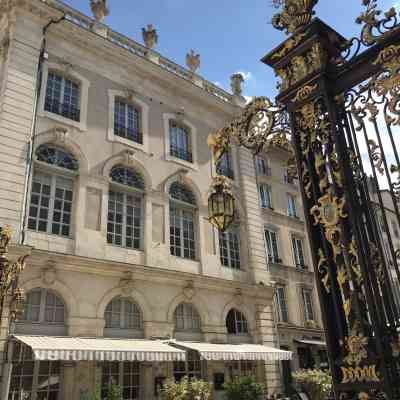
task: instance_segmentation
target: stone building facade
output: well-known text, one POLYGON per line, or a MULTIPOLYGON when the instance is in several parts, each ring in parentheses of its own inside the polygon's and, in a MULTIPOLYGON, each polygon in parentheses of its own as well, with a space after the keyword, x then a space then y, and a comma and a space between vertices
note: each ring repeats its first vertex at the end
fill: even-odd
MULTIPOLYGON (((285 193, 298 194, 297 186, 280 181, 284 152, 277 150, 268 156, 274 173, 269 178, 257 175, 257 163, 248 151, 235 148, 216 172, 206 136, 240 113, 243 103, 240 93, 231 95, 197 75, 193 66, 188 70, 163 57, 155 51, 117 33, 102 23, 101 16, 93 20, 55 0, 5 1, 0 3, 1 81, 0 120, 0 225, 10 225, 14 232, 11 258, 29 252, 30 256, 20 282, 27 295, 24 315, 11 327, 14 335, 132 339, 172 339, 210 343, 251 343, 294 350, 293 339, 322 337, 312 270, 299 199, 297 203, 299 219, 287 216, 285 193), (207 221, 207 197, 212 178, 218 172, 231 176, 239 212, 235 227, 220 235, 207 221), (265 229, 273 226, 279 229, 282 262, 269 258, 265 229), (284 284, 290 321, 276 321, 274 309, 274 294, 284 284), (302 240, 305 264, 296 269, 290 255, 292 232, 302 240), (274 212, 265 208, 259 186, 265 178, 273 187, 274 212)), ((29 392, 32 399, 76 399, 112 378, 123 386, 128 399, 156 399, 158 379, 188 373, 214 382, 239 373, 252 373, 267 384, 269 393, 281 393, 283 367, 276 362, 204 362, 190 351, 189 362, 155 362, 127 363, 71 360, 33 361, 31 352, 18 341, 14 342, 14 353, 2 367, 2 399, 9 393, 10 400, 29 392)), ((1 330, 4 350, 8 321, 4 317, 1 330)), ((215 391, 215 399, 221 398, 221 391, 215 391)))

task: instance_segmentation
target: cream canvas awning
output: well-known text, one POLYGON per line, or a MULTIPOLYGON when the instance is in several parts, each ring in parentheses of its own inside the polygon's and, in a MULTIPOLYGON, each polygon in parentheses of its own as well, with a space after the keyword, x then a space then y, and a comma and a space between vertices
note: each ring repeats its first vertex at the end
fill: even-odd
POLYGON ((185 361, 186 357, 186 352, 170 346, 161 341, 153 340, 116 339, 98 338, 62 337, 40 336, 14 335, 14 338, 30 347, 34 353, 35 359, 40 360, 86 361, 185 361))
POLYGON ((261 345, 247 344, 219 344, 205 343, 189 342, 171 341, 170 344, 179 348, 189 349, 197 351, 204 360, 211 361, 216 361, 220 360, 229 361, 243 360, 264 361, 269 361, 292 360, 292 352, 277 349, 261 345))
POLYGON ((325 342, 321 340, 303 339, 296 339, 295 341, 298 343, 310 345, 320 346, 321 347, 326 347, 326 342, 325 342))

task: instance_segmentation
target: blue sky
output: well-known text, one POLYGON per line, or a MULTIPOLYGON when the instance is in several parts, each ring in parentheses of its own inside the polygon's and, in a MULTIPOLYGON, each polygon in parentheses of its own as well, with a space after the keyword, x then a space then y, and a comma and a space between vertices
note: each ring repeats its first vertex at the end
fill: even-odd
MULTIPOLYGON (((158 29, 159 41, 156 51, 184 66, 186 53, 192 49, 201 54, 201 68, 199 73, 207 79, 225 88, 229 88, 229 78, 232 73, 240 71, 245 73, 247 77, 243 92, 248 96, 274 96, 276 80, 271 69, 258 60, 281 42, 285 36, 282 32, 276 31, 270 24, 271 17, 276 11, 271 5, 271 0, 150 0, 143 1, 127 0, 108 0, 110 13, 105 22, 113 29, 142 43, 141 28, 151 23, 158 29)), ((316 8, 317 15, 343 35, 347 37, 358 35, 361 27, 353 22, 363 9, 361 0, 320 0, 316 8)), ((89 0, 64 0, 65 3, 91 16, 89 0)), ((378 0, 379 8, 385 11, 395 4, 396 0, 378 0)))

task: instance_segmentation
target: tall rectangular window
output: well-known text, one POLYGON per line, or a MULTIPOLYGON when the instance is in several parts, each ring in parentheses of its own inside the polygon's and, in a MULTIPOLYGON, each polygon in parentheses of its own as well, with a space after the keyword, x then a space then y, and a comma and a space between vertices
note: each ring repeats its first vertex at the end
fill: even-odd
POLYGON ((224 266, 229 267, 233 269, 240 269, 240 241, 238 229, 230 229, 224 232, 219 231, 220 256, 221 264, 224 266))
POLYGON ((118 385, 122 390, 122 398, 125 400, 138 400, 140 396, 140 389, 141 385, 140 374, 140 366, 139 362, 108 362, 106 361, 102 363, 102 381, 101 390, 102 398, 107 398, 109 390, 111 384, 118 385))
POLYGON ((279 257, 277 239, 277 233, 274 231, 269 229, 265 229, 264 232, 267 252, 268 262, 276 263, 280 263, 282 261, 279 257))
POLYGON ((170 206, 170 250, 172 255, 195 260, 195 243, 194 220, 194 212, 183 208, 177 207, 172 204, 170 206))
POLYGON ((73 193, 73 180, 59 176, 36 172, 33 178, 32 189, 29 212, 28 229, 64 236, 70 236, 73 193))
POLYGON ((114 191, 110 191, 109 194, 108 213, 107 236, 107 242, 115 245, 133 249, 141 249, 142 213, 142 197, 139 195, 114 191))
POLYGON ((171 156, 190 162, 193 162, 190 139, 190 130, 185 126, 178 124, 174 121, 170 121, 170 152, 171 156))
POLYGON ((260 186, 259 184, 260 199, 260 203, 262 208, 268 208, 272 209, 272 190, 270 185, 265 184, 261 184, 260 186))
POLYGON ((290 194, 287 195, 288 207, 288 216, 293 217, 297 217, 296 202, 296 200, 294 196, 290 194))
POLYGON ((116 135, 141 144, 143 143, 143 139, 141 129, 141 123, 140 119, 141 115, 139 109, 133 105, 119 98, 115 98, 114 115, 114 131, 115 135, 116 135))
POLYGON ((314 312, 313 308, 312 291, 308 289, 302 289, 302 293, 304 310, 304 315, 305 321, 314 321, 314 312))
POLYGON ((294 237, 292 237, 292 243, 294 258, 295 263, 296 267, 300 269, 304 269, 306 268, 304 259, 303 244, 302 239, 294 237))
POLYGON ((256 155, 255 158, 255 163, 256 173, 259 175, 270 176, 271 174, 271 170, 268 165, 268 161, 264 158, 258 155, 256 155))
POLYGON ((80 121, 80 111, 79 107, 80 103, 80 85, 72 80, 64 76, 53 71, 49 71, 48 76, 44 108, 45 110, 75 121, 80 121))
POLYGON ((227 177, 233 180, 234 178, 234 173, 233 169, 232 156, 230 151, 226 151, 223 155, 218 163, 216 171, 218 175, 222 175, 227 177))
POLYGON ((277 310, 278 318, 280 322, 287 322, 289 321, 287 304, 286 299, 285 291, 285 287, 281 286, 280 286, 276 288, 276 296, 277 310))

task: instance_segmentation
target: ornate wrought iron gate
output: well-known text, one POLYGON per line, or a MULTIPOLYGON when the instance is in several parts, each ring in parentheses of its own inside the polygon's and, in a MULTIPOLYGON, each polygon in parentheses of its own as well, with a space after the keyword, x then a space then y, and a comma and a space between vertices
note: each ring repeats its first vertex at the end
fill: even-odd
POLYGON ((282 0, 283 11, 274 18, 274 26, 292 33, 291 37, 261 60, 273 68, 281 80, 275 105, 266 98, 258 98, 248 105, 241 117, 211 137, 210 142, 218 159, 229 146, 231 139, 255 152, 274 144, 290 146, 287 140, 291 136, 313 255, 319 294, 325 327, 336 398, 360 399, 377 398, 400 399, 400 312, 397 289, 400 276, 400 251, 393 236, 398 234, 400 223, 400 27, 394 8, 383 14, 378 10, 376 0, 362 0, 366 9, 357 21, 362 27, 361 37, 347 40, 319 19, 312 19, 312 10, 318 0, 282 0))

